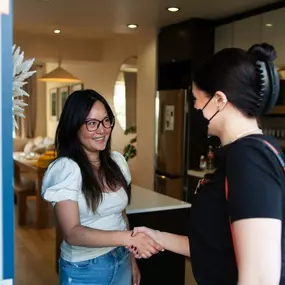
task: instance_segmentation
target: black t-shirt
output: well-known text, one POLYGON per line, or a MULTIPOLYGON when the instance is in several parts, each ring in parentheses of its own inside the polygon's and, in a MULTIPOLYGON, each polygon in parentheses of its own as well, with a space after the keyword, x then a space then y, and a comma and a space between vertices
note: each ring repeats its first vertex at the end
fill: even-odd
POLYGON ((273 138, 261 135, 252 135, 238 140, 217 150, 216 155, 217 169, 213 175, 206 175, 204 184, 200 186, 193 200, 191 211, 189 231, 190 251, 193 273, 198 284, 203 285, 236 285, 238 276, 229 223, 229 216, 232 222, 243 219, 250 218, 272 218, 283 220, 283 211, 284 206, 283 193, 285 190, 285 176, 282 168, 274 154, 261 142, 249 137, 256 137, 267 140, 271 144, 279 151, 280 151, 277 141, 273 138), (228 202, 225 197, 225 179, 226 175, 228 180, 228 202))

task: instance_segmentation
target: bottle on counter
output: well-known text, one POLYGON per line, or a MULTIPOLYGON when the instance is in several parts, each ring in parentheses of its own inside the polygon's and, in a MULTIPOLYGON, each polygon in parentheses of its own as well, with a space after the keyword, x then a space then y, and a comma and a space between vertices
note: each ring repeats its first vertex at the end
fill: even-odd
POLYGON ((200 162, 199 166, 200 170, 206 170, 207 166, 207 162, 205 157, 206 156, 202 155, 200 157, 200 162))
POLYGON ((214 155, 213 148, 210 144, 207 155, 207 169, 209 170, 213 170, 215 168, 214 163, 214 155))

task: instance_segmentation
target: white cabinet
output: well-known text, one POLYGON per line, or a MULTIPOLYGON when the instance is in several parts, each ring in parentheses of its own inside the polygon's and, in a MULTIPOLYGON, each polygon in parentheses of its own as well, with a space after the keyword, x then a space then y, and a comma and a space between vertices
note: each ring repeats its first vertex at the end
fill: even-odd
POLYGON ((285 23, 285 8, 284 8, 272 11, 262 14, 262 24, 261 22, 262 30, 262 41, 270 44, 273 45, 276 50, 277 54, 277 58, 275 62, 276 66, 280 67, 284 67, 285 65, 285 29, 284 31, 285 23))
POLYGON ((250 17, 239 21, 234 22, 233 35, 234 33, 233 40, 233 46, 247 50, 248 49, 254 44, 262 42, 261 41, 261 15, 257 15, 257 16, 250 17))
POLYGON ((237 47, 245 49, 249 48, 254 44, 261 42, 261 33, 262 35, 261 26, 261 15, 258 15, 228 24, 216 27, 215 32, 215 52, 216 52, 224 48, 231 47, 237 47))
POLYGON ((275 62, 277 67, 285 67, 285 7, 280 9, 271 11, 260 15, 254 16, 228 24, 216 27, 215 32, 215 52, 227 47, 238 47, 246 50, 254 44, 259 43, 266 42, 274 46, 277 52, 277 58, 275 62))
POLYGON ((233 41, 233 32, 232 34, 233 28, 233 23, 229 23, 231 24, 228 24, 216 27, 215 32, 215 52, 225 48, 232 47, 233 41))

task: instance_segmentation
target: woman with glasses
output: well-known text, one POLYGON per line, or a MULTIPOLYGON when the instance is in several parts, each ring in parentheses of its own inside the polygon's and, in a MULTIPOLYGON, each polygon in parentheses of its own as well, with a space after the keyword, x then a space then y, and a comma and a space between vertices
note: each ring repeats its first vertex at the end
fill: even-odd
POLYGON ((66 102, 56 132, 55 144, 58 157, 48 168, 43 179, 42 197, 54 205, 56 217, 64 237, 61 247, 61 256, 59 261, 60 285, 75 284, 105 285, 109 284, 118 285, 140 284, 140 274, 134 257, 125 247, 136 247, 147 256, 155 253, 161 248, 151 238, 142 233, 133 238, 128 228, 128 221, 125 209, 130 199, 130 188, 131 178, 127 162, 120 153, 111 151, 111 136, 115 121, 112 110, 104 98, 94 90, 82 90, 71 93, 66 102))

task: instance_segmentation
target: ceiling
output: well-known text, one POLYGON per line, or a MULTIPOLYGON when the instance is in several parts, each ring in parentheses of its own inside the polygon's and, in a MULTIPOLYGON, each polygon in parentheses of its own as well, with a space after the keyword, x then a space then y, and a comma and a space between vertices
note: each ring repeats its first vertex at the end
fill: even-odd
POLYGON ((215 19, 246 11, 267 4, 277 2, 272 0, 208 0, 14 0, 14 26, 16 31, 40 34, 53 34, 54 29, 60 28, 62 32, 60 35, 75 38, 105 38, 117 34, 139 33, 151 29, 178 22, 194 17, 209 19, 215 19), (165 9, 170 6, 177 6, 181 8, 180 12, 172 13, 165 9), (139 24, 139 28, 135 29, 130 29, 125 26, 131 23, 139 24))

